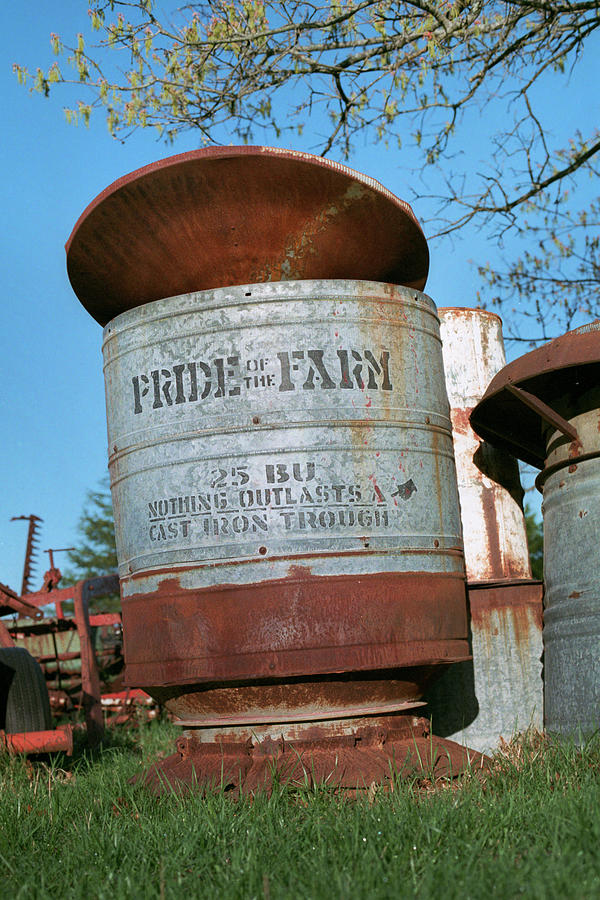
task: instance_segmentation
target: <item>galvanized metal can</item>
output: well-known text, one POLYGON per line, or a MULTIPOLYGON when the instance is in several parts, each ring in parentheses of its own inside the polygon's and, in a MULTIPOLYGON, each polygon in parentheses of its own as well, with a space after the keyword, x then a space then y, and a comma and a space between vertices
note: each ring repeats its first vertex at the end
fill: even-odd
MULTIPOLYGON (((571 441, 558 431, 548 428, 546 466, 538 482, 543 488, 545 610, 544 616, 545 676, 545 720, 547 730, 575 736, 592 732, 600 728, 600 588, 598 577, 598 550, 600 540, 600 390, 592 404, 598 407, 570 417, 569 422, 577 431, 578 441, 571 441)), ((589 406, 591 402, 588 396, 579 400, 589 406)))
MULTIPOLYGON (((127 311, 105 326, 104 349, 110 465, 123 603, 127 682, 148 687, 366 672, 403 667, 425 667, 409 675, 411 700, 421 696, 425 668, 467 657, 464 570, 457 489, 437 315, 432 299, 414 290, 381 283, 349 281, 302 281, 253 284, 176 296, 127 311)), ((227 714, 229 722, 245 721, 242 694, 237 691, 227 714)), ((346 692, 332 707, 354 710, 366 701, 346 692)), ((195 715, 215 721, 215 704, 197 702, 195 715)), ((189 692, 184 711, 176 689, 171 707, 189 718, 189 692)), ((402 709, 407 700, 406 692, 394 702, 402 709)), ((386 694, 385 710, 394 705, 386 694)))
POLYGON ((597 564, 600 523, 600 504, 598 493, 600 437, 600 319, 562 335, 507 365, 494 379, 470 419, 478 433, 542 470, 535 483, 543 493, 545 610, 544 615, 544 721, 547 730, 573 736, 597 729, 600 723, 600 600, 597 564))

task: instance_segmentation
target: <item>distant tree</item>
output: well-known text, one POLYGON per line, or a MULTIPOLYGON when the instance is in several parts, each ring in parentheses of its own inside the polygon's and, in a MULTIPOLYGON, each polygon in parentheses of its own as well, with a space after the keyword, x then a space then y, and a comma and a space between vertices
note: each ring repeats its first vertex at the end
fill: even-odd
POLYGON ((525 521, 528 545, 533 577, 539 579, 543 579, 543 523, 535 514, 529 505, 525 503, 525 521))
POLYGON ((508 323, 508 336, 520 340, 545 340, 600 312, 600 282, 597 234, 599 199, 585 184, 593 185, 599 172, 600 132, 593 123, 585 97, 574 95, 570 78, 586 52, 592 60, 598 52, 600 0, 400 0, 386 3, 373 0, 209 0, 181 3, 174 0, 90 0, 88 13, 97 44, 87 43, 82 32, 65 45, 57 34, 50 35, 57 62, 33 75, 23 65, 14 65, 19 79, 47 96, 62 84, 75 84, 84 96, 65 110, 68 120, 88 122, 94 109, 104 109, 110 133, 122 140, 139 128, 153 128, 169 142, 182 132, 195 130, 201 143, 229 141, 231 136, 247 143, 258 134, 280 138, 310 131, 316 151, 349 157, 358 139, 382 142, 404 154, 390 153, 391 165, 405 165, 407 146, 416 195, 429 194, 438 204, 428 230, 442 236, 470 224, 493 238, 500 256, 480 270, 486 282, 480 301, 497 305, 508 323), (544 99, 558 97, 563 90, 570 116, 581 110, 580 121, 561 134, 561 109, 544 99), (505 260, 501 244, 510 234, 516 238, 505 260), (480 144, 479 159, 473 159, 472 145, 480 144))
MULTIPOLYGON (((83 511, 78 523, 78 537, 77 546, 68 553, 69 567, 64 574, 62 584, 71 584, 86 578, 115 573, 117 569, 117 561, 112 503, 107 476, 101 480, 97 489, 88 491, 83 511)), ((95 599, 94 608, 112 610, 121 608, 118 594, 95 599)))

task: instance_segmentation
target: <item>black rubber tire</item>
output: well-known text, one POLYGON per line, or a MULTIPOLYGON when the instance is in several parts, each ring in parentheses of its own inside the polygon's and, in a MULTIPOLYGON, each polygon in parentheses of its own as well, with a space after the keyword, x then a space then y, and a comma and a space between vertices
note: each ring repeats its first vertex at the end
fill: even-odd
POLYGON ((11 648, 0 648, 0 728, 9 733, 50 730, 53 726, 48 692, 43 672, 39 664, 24 648, 15 647, 11 648))

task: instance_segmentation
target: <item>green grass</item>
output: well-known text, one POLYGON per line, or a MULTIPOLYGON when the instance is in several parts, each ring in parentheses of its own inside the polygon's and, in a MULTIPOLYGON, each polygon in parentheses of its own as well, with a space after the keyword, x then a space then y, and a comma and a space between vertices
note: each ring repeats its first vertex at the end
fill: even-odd
POLYGON ((48 765, 7 757, 0 758, 0 896, 8 898, 222 898, 394 898, 401 897, 486 898, 600 897, 600 739, 594 738, 583 747, 537 739, 511 746, 485 778, 467 777, 458 785, 403 782, 390 794, 354 801, 333 795, 325 789, 294 791, 278 786, 271 795, 237 800, 218 793, 205 797, 156 797, 128 781, 161 753, 170 752, 177 730, 167 724, 155 723, 135 731, 112 732, 106 746, 93 754, 78 753, 48 765))

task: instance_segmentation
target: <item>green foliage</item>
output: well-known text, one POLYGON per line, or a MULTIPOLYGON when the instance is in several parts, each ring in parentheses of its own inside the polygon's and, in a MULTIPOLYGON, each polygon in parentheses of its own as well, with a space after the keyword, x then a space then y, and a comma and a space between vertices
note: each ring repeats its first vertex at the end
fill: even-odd
POLYGON ((519 309, 519 318, 509 317, 507 337, 516 340, 525 340, 533 347, 537 342, 550 340, 581 323, 583 319, 600 318, 600 197, 583 206, 565 195, 558 202, 548 196, 538 198, 530 207, 530 214, 518 228, 526 248, 520 257, 500 264, 479 266, 479 273, 487 284, 487 295, 491 304, 502 309, 519 309))
POLYGON ((110 133, 122 140, 138 128, 152 128, 167 142, 192 129, 205 144, 234 137, 246 144, 260 134, 291 139, 321 111, 313 137, 324 155, 333 150, 348 158, 358 137, 364 135, 389 145, 408 144, 428 173, 437 172, 438 212, 433 224, 440 236, 473 223, 501 241, 508 232, 518 236, 526 249, 516 259, 481 267, 486 282, 480 302, 498 305, 512 322, 512 338, 544 340, 579 320, 600 314, 596 224, 599 200, 588 201, 586 188, 579 209, 570 202, 573 189, 582 184, 582 175, 597 177, 600 131, 591 125, 579 97, 573 98, 571 112, 582 106, 581 130, 557 139, 555 108, 539 110, 539 94, 569 89, 571 74, 593 42, 600 24, 597 3, 584 0, 481 0, 417 0, 323 0, 315 3, 302 0, 209 0, 178 6, 175 0, 91 0, 89 40, 80 31, 68 44, 54 33, 50 39, 56 58, 48 70, 32 75, 25 65, 14 64, 19 80, 47 96, 62 85, 73 84, 88 91, 89 102, 79 101, 65 110, 69 122, 88 122, 94 111, 103 110, 110 133), (481 162, 474 166, 468 154, 460 161, 483 111, 493 105, 496 131, 477 138, 485 141, 481 162))
POLYGON ((130 784, 160 753, 171 752, 175 727, 164 725, 116 732, 102 750, 44 766, 5 756, 0 759, 0 867, 5 896, 35 900, 62 897, 107 900, 126 898, 312 898, 481 898, 588 898, 600 894, 600 742, 597 736, 582 747, 542 739, 511 745, 495 759, 493 771, 484 777, 469 777, 454 786, 400 782, 393 793, 355 800, 334 795, 325 788, 292 790, 281 786, 271 794, 232 800, 228 794, 154 798, 141 784, 130 784))
POLYGON ((69 562, 76 568, 68 571, 71 582, 84 578, 114 573, 117 569, 117 562, 112 503, 107 478, 104 478, 97 489, 88 491, 84 508, 78 524, 80 539, 78 546, 68 554, 69 562))
MULTIPOLYGON (((97 489, 88 491, 84 508, 78 523, 79 538, 76 548, 68 552, 69 568, 65 573, 62 584, 72 584, 82 579, 115 573, 118 567, 116 551, 112 502, 106 476, 100 483, 97 489)), ((94 608, 110 611, 120 609, 120 597, 111 595, 105 598, 100 597, 94 600, 94 608)))
POLYGON ((536 515, 526 503, 525 508, 525 519, 527 539, 533 578, 543 580, 543 523, 536 515))
MULTIPOLYGON (((348 155, 354 135, 365 128, 394 133, 400 119, 421 112, 449 111, 452 118, 441 127, 435 116, 427 133, 427 152, 435 157, 444 151, 459 109, 478 93, 491 94, 506 75, 516 73, 523 65, 544 66, 567 55, 573 40, 583 40, 595 26, 591 16, 572 11, 570 3, 553 10, 561 29, 547 21, 549 3, 530 4, 531 21, 525 20, 522 2, 466 4, 435 0, 425 4, 413 2, 326 2, 215 0, 178 7, 172 2, 164 10, 148 0, 94 0, 89 11, 92 32, 101 42, 88 48, 80 31, 70 47, 52 33, 52 49, 67 65, 62 81, 76 80, 90 88, 96 106, 104 105, 114 135, 138 126, 165 128, 168 140, 187 128, 200 129, 209 142, 220 124, 229 119, 238 137, 249 140, 256 126, 296 128, 285 123, 286 118, 303 118, 316 102, 332 115, 332 133, 323 140, 327 150, 335 145, 348 155), (279 125, 271 108, 271 97, 290 85, 300 96, 298 104, 279 113, 279 125), (471 76, 464 85, 447 81, 463 66, 471 76), (115 94, 102 96, 104 83, 110 84, 115 94), (514 43, 507 54, 499 41, 514 43), (549 40, 541 47, 540 32, 549 40)), ((54 62, 52 79, 40 69, 33 88, 46 94, 58 71, 54 62)), ((30 78, 27 68, 16 63, 15 69, 21 81, 30 78)))

